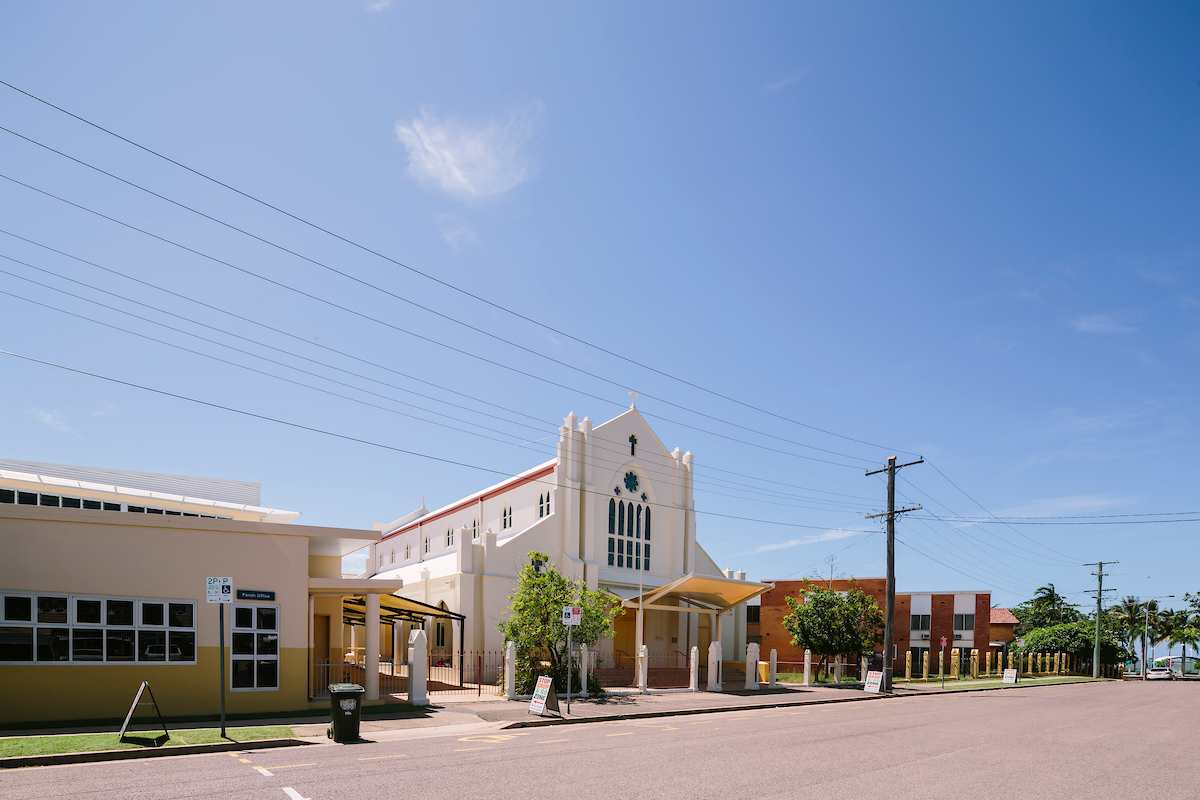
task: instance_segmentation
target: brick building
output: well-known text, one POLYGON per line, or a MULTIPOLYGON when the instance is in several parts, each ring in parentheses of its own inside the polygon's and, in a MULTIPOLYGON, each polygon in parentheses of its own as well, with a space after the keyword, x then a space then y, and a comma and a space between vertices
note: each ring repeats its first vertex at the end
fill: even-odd
MULTIPOLYGON (((1001 649, 992 646, 990 592, 896 592, 894 614, 895 638, 893 655, 896 674, 904 675, 904 654, 911 650, 915 669, 925 651, 931 651, 931 663, 935 664, 942 636, 947 639, 947 659, 953 647, 960 647, 962 658, 969 659, 971 649, 978 648, 981 661, 989 650, 1001 649)), ((792 645, 790 635, 782 624, 790 609, 785 598, 798 596, 811 582, 799 581, 764 581, 774 586, 761 596, 758 632, 764 657, 775 648, 780 662, 803 662, 804 650, 792 645)), ((886 578, 818 580, 811 584, 843 592, 854 586, 873 598, 881 610, 885 608, 886 578)), ((882 654, 881 644, 876 647, 877 654, 882 654)))

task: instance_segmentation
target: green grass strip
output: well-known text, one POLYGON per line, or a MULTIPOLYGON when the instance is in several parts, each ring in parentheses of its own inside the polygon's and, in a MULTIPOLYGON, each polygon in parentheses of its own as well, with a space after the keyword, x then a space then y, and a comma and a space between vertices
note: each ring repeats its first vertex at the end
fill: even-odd
MULTIPOLYGON (((154 745, 153 730, 129 734, 140 739, 140 743, 120 742, 117 733, 78 734, 50 736, 32 736, 0 738, 0 757, 29 756, 112 750, 140 749, 154 745)), ((170 738, 162 747, 223 742, 228 741, 243 742, 266 739, 287 738, 294 736, 291 726, 256 726, 258 727, 227 728, 227 738, 222 740, 219 728, 170 731, 170 738)))

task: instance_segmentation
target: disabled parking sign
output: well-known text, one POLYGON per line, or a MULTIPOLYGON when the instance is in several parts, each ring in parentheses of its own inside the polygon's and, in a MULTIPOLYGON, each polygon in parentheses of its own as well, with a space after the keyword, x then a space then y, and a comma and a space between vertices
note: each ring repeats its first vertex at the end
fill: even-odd
POLYGON ((210 577, 206 579, 206 594, 208 603, 231 603, 233 598, 232 577, 210 577))

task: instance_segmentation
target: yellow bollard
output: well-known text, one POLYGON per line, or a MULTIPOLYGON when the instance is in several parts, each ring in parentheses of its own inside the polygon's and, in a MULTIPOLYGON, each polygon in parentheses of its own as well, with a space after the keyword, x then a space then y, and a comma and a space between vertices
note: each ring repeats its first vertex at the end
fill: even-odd
POLYGON ((989 650, 985 655, 985 675, 991 676, 992 652, 989 650))
POLYGON ((905 678, 910 681, 912 677, 912 653, 911 650, 905 653, 905 678))
POLYGON ((922 678, 927 681, 929 677, 930 661, 930 655, 928 651, 923 653, 922 660, 922 678))
POLYGON ((945 654, 943 650, 939 650, 938 657, 939 678, 944 679, 945 674, 944 667, 944 658, 945 654))
POLYGON ((959 648, 952 648, 950 655, 950 679, 959 679, 960 675, 960 652, 959 648))
POLYGON ((976 680, 979 676, 979 654, 978 649, 972 649, 971 654, 971 677, 976 680))

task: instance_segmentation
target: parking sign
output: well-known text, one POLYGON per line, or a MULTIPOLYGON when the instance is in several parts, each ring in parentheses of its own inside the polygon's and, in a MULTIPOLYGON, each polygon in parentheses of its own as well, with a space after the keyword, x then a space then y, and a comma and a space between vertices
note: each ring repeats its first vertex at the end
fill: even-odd
POLYGON ((565 626, 576 626, 581 625, 582 607, 564 606, 562 609, 562 624, 565 626))
POLYGON ((206 594, 208 603, 231 603, 233 598, 232 577, 209 577, 206 581, 206 594))

